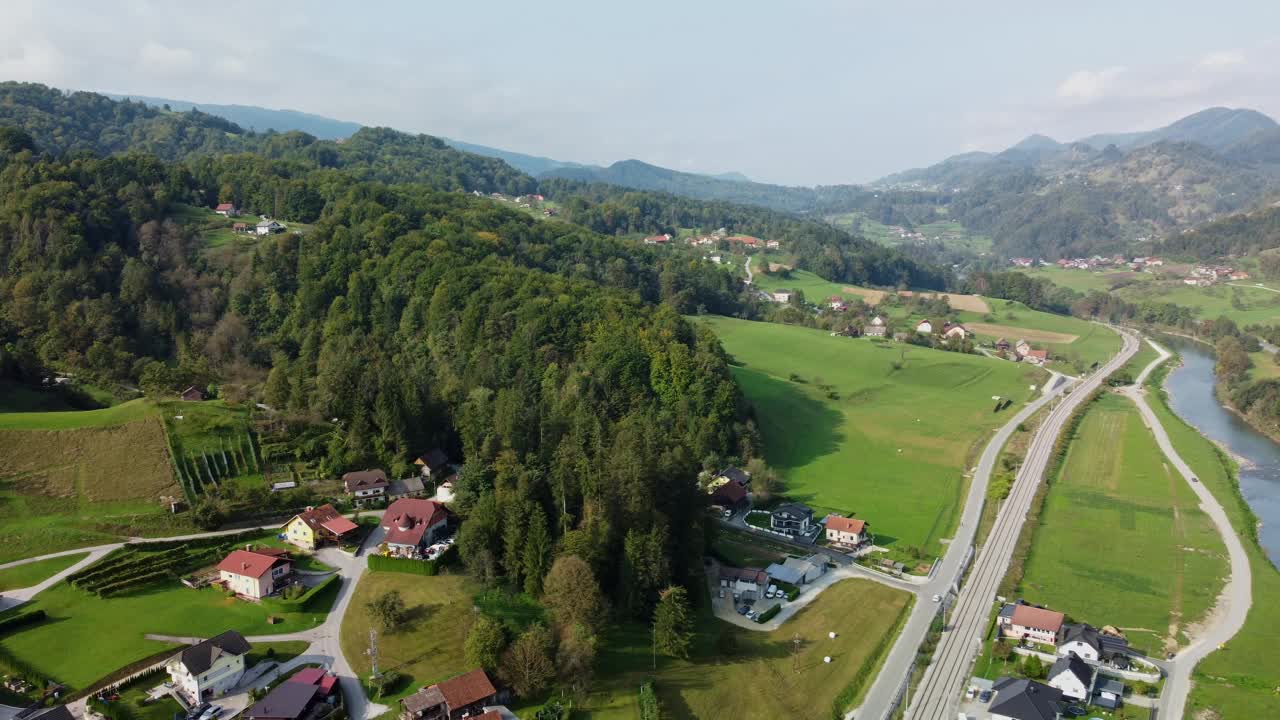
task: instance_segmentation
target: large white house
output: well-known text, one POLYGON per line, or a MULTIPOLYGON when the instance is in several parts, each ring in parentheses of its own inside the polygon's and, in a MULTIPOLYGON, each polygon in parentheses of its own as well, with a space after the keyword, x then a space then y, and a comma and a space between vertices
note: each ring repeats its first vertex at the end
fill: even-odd
POLYGON ((228 631, 189 647, 168 661, 166 668, 177 692, 181 693, 188 703, 194 705, 204 701, 226 695, 238 685, 245 672, 245 658, 252 648, 246 639, 237 631, 228 631))
POLYGON ((1055 646, 1062 636, 1065 617, 1062 613, 1018 602, 1004 605, 997 618, 1000 636, 1017 640, 1027 639, 1055 646))
POLYGON ((265 548, 258 550, 236 550, 229 554, 217 567, 220 579, 228 589, 245 598, 258 599, 269 596, 287 585, 292 571, 292 564, 287 552, 278 549, 265 548))
POLYGON ((1089 697, 1093 681, 1093 671, 1087 663, 1075 656, 1059 658, 1050 669, 1048 676, 1048 685, 1061 691, 1063 695, 1078 701, 1083 701, 1089 697))
POLYGON ((847 518, 836 514, 829 514, 826 519, 825 526, 825 534, 828 542, 853 547, 861 545, 867 538, 867 523, 860 519, 847 518))

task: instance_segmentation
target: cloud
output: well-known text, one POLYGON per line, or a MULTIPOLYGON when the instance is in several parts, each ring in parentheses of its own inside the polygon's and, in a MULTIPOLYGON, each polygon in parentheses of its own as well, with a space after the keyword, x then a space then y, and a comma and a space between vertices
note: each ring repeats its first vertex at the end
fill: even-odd
POLYGON ((194 52, 188 49, 171 47, 155 41, 148 41, 141 46, 138 52, 138 63, 140 71, 152 75, 183 75, 196 67, 196 57, 194 52))
POLYGON ((1056 93, 1057 97, 1071 103, 1086 103, 1094 101, 1103 96, 1115 85, 1117 80, 1128 70, 1122 66, 1115 66, 1099 70, 1078 70, 1072 73, 1059 84, 1056 93))
POLYGON ((1241 50, 1227 50, 1210 52, 1202 56, 1199 62, 1199 66, 1203 68, 1227 68, 1247 64, 1247 59, 1245 53, 1241 50))

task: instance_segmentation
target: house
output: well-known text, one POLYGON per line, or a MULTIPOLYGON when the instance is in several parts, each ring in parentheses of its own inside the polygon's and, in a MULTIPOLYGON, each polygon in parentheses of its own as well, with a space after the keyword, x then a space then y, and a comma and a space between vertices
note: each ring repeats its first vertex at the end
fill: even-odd
POLYGON ((868 326, 864 329, 864 333, 867 337, 884 338, 887 334, 887 328, 883 325, 873 325, 868 326))
POLYGON ((800 585, 812 582, 826 573, 827 569, 826 559, 820 555, 814 555, 804 559, 789 557, 783 563, 770 565, 765 571, 771 578, 795 585, 800 585))
POLYGON ((419 498, 401 498, 394 501, 384 512, 381 522, 382 529, 386 532, 385 541, 390 555, 414 558, 418 557, 422 548, 432 543, 447 527, 448 514, 443 504, 436 501, 419 498))
POLYGON ((775 291, 768 294, 772 302, 787 304, 791 302, 793 295, 790 291, 775 291))
POLYGON ((1042 365, 1048 361, 1048 350, 1031 350, 1024 355, 1024 361, 1037 366, 1042 365))
POLYGON ((1245 280, 1249 279, 1250 275, 1248 272, 1242 271, 1234 271, 1229 274, 1229 278, 1232 280, 1245 280))
POLYGON ((877 327, 881 327, 885 326, 885 322, 881 316, 877 315, 872 318, 870 322, 871 326, 877 327))
POLYGON ((292 561, 284 550, 271 549, 253 550, 246 549, 233 551, 217 565, 221 583, 244 598, 260 599, 276 592, 288 584, 292 570, 292 561))
POLYGON ((389 485, 385 472, 380 469, 349 472, 343 475, 342 479, 346 492, 354 497, 357 506, 372 502, 383 498, 389 485))
POLYGON ((1032 349, 1029 343, 1023 339, 1019 339, 1015 344, 1014 348, 1016 353, 1020 357, 1026 356, 1032 349))
POLYGON ((273 690, 247 710, 243 716, 249 720, 301 720, 306 717, 319 697, 320 688, 314 684, 286 681, 276 686, 273 690))
POLYGON ((404 497, 423 497, 426 495, 424 479, 419 476, 412 476, 401 480, 396 480, 391 482, 387 490, 387 495, 388 499, 393 500, 404 497))
POLYGON ((667 244, 672 240, 672 236, 668 233, 646 237, 643 240, 644 244, 654 245, 667 244))
POLYGON ((184 401, 193 402, 199 402, 206 399, 206 393, 202 390, 195 386, 191 386, 180 393, 180 399, 184 401))
POLYGON ((245 672, 245 658, 252 648, 243 635, 235 631, 228 631, 186 648, 168 662, 166 668, 176 691, 182 695, 189 705, 225 695, 239 684, 245 672))
POLYGON ((951 323, 949 322, 944 325, 943 332, 943 336, 948 339, 955 338, 963 340, 970 334, 964 326, 958 323, 951 323))
POLYGON ((400 720, 459 720, 464 717, 480 715, 485 705, 493 703, 498 693, 483 669, 477 669, 440 683, 422 688, 417 692, 401 700, 400 720))
POLYGON ((1092 703, 1100 707, 1113 710, 1119 708, 1123 703, 1124 685, 1115 679, 1099 677, 1092 692, 1092 703))
POLYGON ((227 202, 219 203, 215 208, 214 213, 227 217, 240 214, 238 209, 233 203, 227 202))
POLYGON ((232 226, 233 234, 244 234, 249 232, 248 224, 244 222, 235 222, 232 226))
POLYGON ((255 227, 255 233, 261 236, 280 233, 286 230, 287 227, 275 220, 265 219, 257 223, 255 227))
POLYGON ((1051 667, 1047 676, 1049 686, 1060 690, 1064 696, 1077 701, 1084 701, 1090 696, 1094 673, 1090 666, 1077 656, 1060 657, 1051 667))
POLYGON ((1004 677, 998 679, 993 687, 996 694, 989 708, 990 720, 1057 720, 1061 717, 1062 703, 1062 693, 1055 688, 1030 680, 1004 677))
POLYGON ((825 536, 828 542, 849 547, 856 547, 867 541, 869 534, 867 530, 868 523, 860 519, 848 518, 834 514, 829 514, 825 520, 825 536))
POLYGON ((329 543, 338 543, 355 536, 358 526, 352 521, 344 517, 329 503, 316 507, 307 507, 305 511, 294 516, 283 527, 284 540, 296 546, 310 550, 329 543))
POLYGON ((1107 662, 1126 661, 1130 650, 1126 638, 1102 633, 1088 624, 1078 623, 1065 626, 1062 639, 1057 646, 1057 655, 1064 657, 1075 656, 1090 662, 1106 661, 1107 662))
POLYGON ((770 579, 769 573, 758 568, 739 568, 720 564, 719 571, 720 587, 731 590, 735 600, 739 598, 752 600, 763 598, 770 579))
POLYGON ((337 687, 338 678, 334 674, 330 673, 319 667, 311 667, 300 670, 290 677, 286 682, 310 685, 318 688, 318 695, 323 698, 327 698, 333 695, 334 691, 337 687))
POLYGON ((1010 343, 1004 338, 1002 337, 997 340, 995 344, 995 348, 1000 352, 1008 352, 1010 349, 1010 343))
POLYGON ((711 503, 726 510, 734 511, 747 504, 748 493, 746 487, 735 482, 727 482, 717 486, 711 493, 711 503))
POLYGON ((784 503, 772 511, 770 518, 770 525, 773 530, 789 534, 808 534, 812 523, 813 510, 805 505, 798 503, 784 503))
POLYGON ((1002 637, 1020 641, 1025 639, 1056 646, 1062 636, 1064 620, 1063 613, 1034 606, 1020 601, 1003 605, 996 622, 1002 637))
POLYGON ((443 476, 447 476, 451 468, 448 456, 438 448, 433 449, 415 459, 414 464, 419 466, 423 477, 439 479, 443 476))
POLYGON ((717 475, 716 480, 720 482, 732 482, 745 487, 750 485, 751 478, 750 473, 735 466, 728 466, 717 475))
POLYGON ((780 246, 780 242, 776 240, 767 240, 765 244, 767 249, 778 249, 780 246))
POLYGON ((931 322, 927 319, 923 319, 916 325, 916 333, 928 335, 933 334, 933 327, 931 322))

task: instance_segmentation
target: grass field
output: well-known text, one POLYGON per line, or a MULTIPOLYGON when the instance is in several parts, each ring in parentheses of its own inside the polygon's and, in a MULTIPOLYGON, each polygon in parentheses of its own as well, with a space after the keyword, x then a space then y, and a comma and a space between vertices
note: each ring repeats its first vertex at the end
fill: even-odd
POLYGON ((1151 654, 1186 643, 1186 626, 1202 618, 1215 600, 1226 571, 1225 550, 1208 517, 1199 508, 1193 490, 1168 466, 1134 405, 1122 396, 1107 394, 1091 406, 1068 453, 1063 469, 1050 488, 1026 565, 1019 594, 1032 602, 1041 603, 1096 626, 1113 625, 1125 631, 1132 645, 1151 654))
POLYGON ((1142 283, 1154 280, 1156 276, 1150 273, 1116 269, 1097 272, 1053 267, 1020 270, 1031 277, 1048 279, 1055 284, 1081 292, 1098 291, 1107 292, 1119 283, 1142 283))
MULTIPOLYGON (((979 254, 984 254, 991 250, 992 242, 990 237, 968 231, 959 223, 944 216, 934 222, 918 225, 914 229, 922 234, 925 242, 936 242, 950 248, 962 249, 979 254)), ((855 211, 837 214, 826 217, 827 222, 881 244, 891 246, 901 245, 905 242, 920 242, 902 238, 900 234, 888 226, 871 219, 863 213, 855 211)))
POLYGON ((1051 361, 1077 360, 1085 367, 1104 362, 1120 350, 1121 344, 1119 335, 1104 326, 1076 318, 1033 310, 1020 303, 1001 299, 987 299, 992 309, 989 313, 961 313, 960 317, 965 324, 976 323, 974 329, 979 339, 988 342, 1003 337, 1013 343, 1021 336, 1037 347, 1049 349, 1051 361), (997 326, 993 332, 983 332, 985 326, 997 326), (1067 336, 1076 338, 1066 343, 1067 336))
POLYGON ((86 557, 88 553, 78 553, 29 563, 0 571, 0 591, 27 588, 36 585, 66 568, 70 567, 86 557))
POLYGON ((38 596, 22 610, 44 609, 49 620, 6 636, 0 642, 4 649, 31 665, 36 671, 74 688, 82 688, 118 668, 167 648, 165 643, 144 639, 147 633, 210 637, 232 628, 247 635, 291 632, 310 628, 323 620, 336 597, 337 583, 313 598, 308 612, 276 612, 258 604, 229 598, 218 588, 189 589, 175 581, 167 581, 125 596, 103 599, 62 582, 38 596), (273 613, 284 621, 273 625, 265 620, 273 613))
MULTIPOLYGON (((1280 606, 1271 600, 1280 596, 1280 572, 1270 562, 1257 543, 1255 519, 1236 486, 1233 463, 1213 444, 1169 409, 1160 393, 1150 393, 1150 403, 1179 453, 1223 506, 1238 534, 1242 537, 1251 564, 1253 601, 1244 628, 1220 650, 1210 655, 1195 670, 1195 680, 1188 706, 1188 716, 1226 719, 1280 717, 1280 655, 1275 651, 1280 645, 1280 606), (1210 710, 1217 715, 1199 715, 1210 710)), ((1151 381, 1157 386, 1172 361, 1168 361, 1151 381)))
POLYGON ((917 546, 932 554, 940 550, 939 540, 951 534, 967 481, 964 473, 981 441, 1017 409, 992 414, 993 396, 1009 397, 1020 403, 1030 397, 1028 385, 1038 385, 1045 375, 1041 370, 975 356, 904 345, 843 338, 800 327, 717 318, 704 319, 717 334, 726 350, 741 364, 732 372, 756 410, 768 462, 782 473, 788 497, 811 504, 818 512, 835 511, 853 514, 872 523, 879 543, 917 546), (829 398, 821 385, 830 384, 839 399, 829 398), (793 372, 805 382, 790 381, 793 372))
POLYGON ((21 412, 10 412, 0 413, 0 430, 58 430, 113 426, 137 420, 155 416, 156 412, 154 404, 147 400, 141 398, 113 406, 96 410, 76 411, 21 412))
POLYGON ((601 645, 596 680, 574 715, 601 720, 632 720, 638 717, 636 695, 641 682, 652 677, 666 718, 689 720, 696 718, 802 718, 829 717, 836 699, 860 675, 872 676, 881 645, 891 643, 898 620, 909 607, 910 595, 867 580, 853 579, 836 583, 777 630, 769 633, 743 630, 713 618, 703 610, 689 661, 658 656, 656 672, 652 669, 651 631, 648 625, 628 625, 610 630, 601 645), (799 655, 792 657, 793 637, 800 637, 799 655), (831 664, 823 664, 823 656, 832 656, 831 664), (838 633, 834 640, 828 638, 829 631, 838 633))

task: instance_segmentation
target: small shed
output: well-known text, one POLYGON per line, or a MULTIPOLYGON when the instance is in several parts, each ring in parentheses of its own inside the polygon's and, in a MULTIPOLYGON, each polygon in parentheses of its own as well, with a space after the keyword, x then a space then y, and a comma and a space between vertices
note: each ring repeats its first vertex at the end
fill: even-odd
POLYGON ((191 386, 180 393, 180 399, 184 401, 195 402, 206 400, 206 393, 202 390, 195 386, 191 386))

